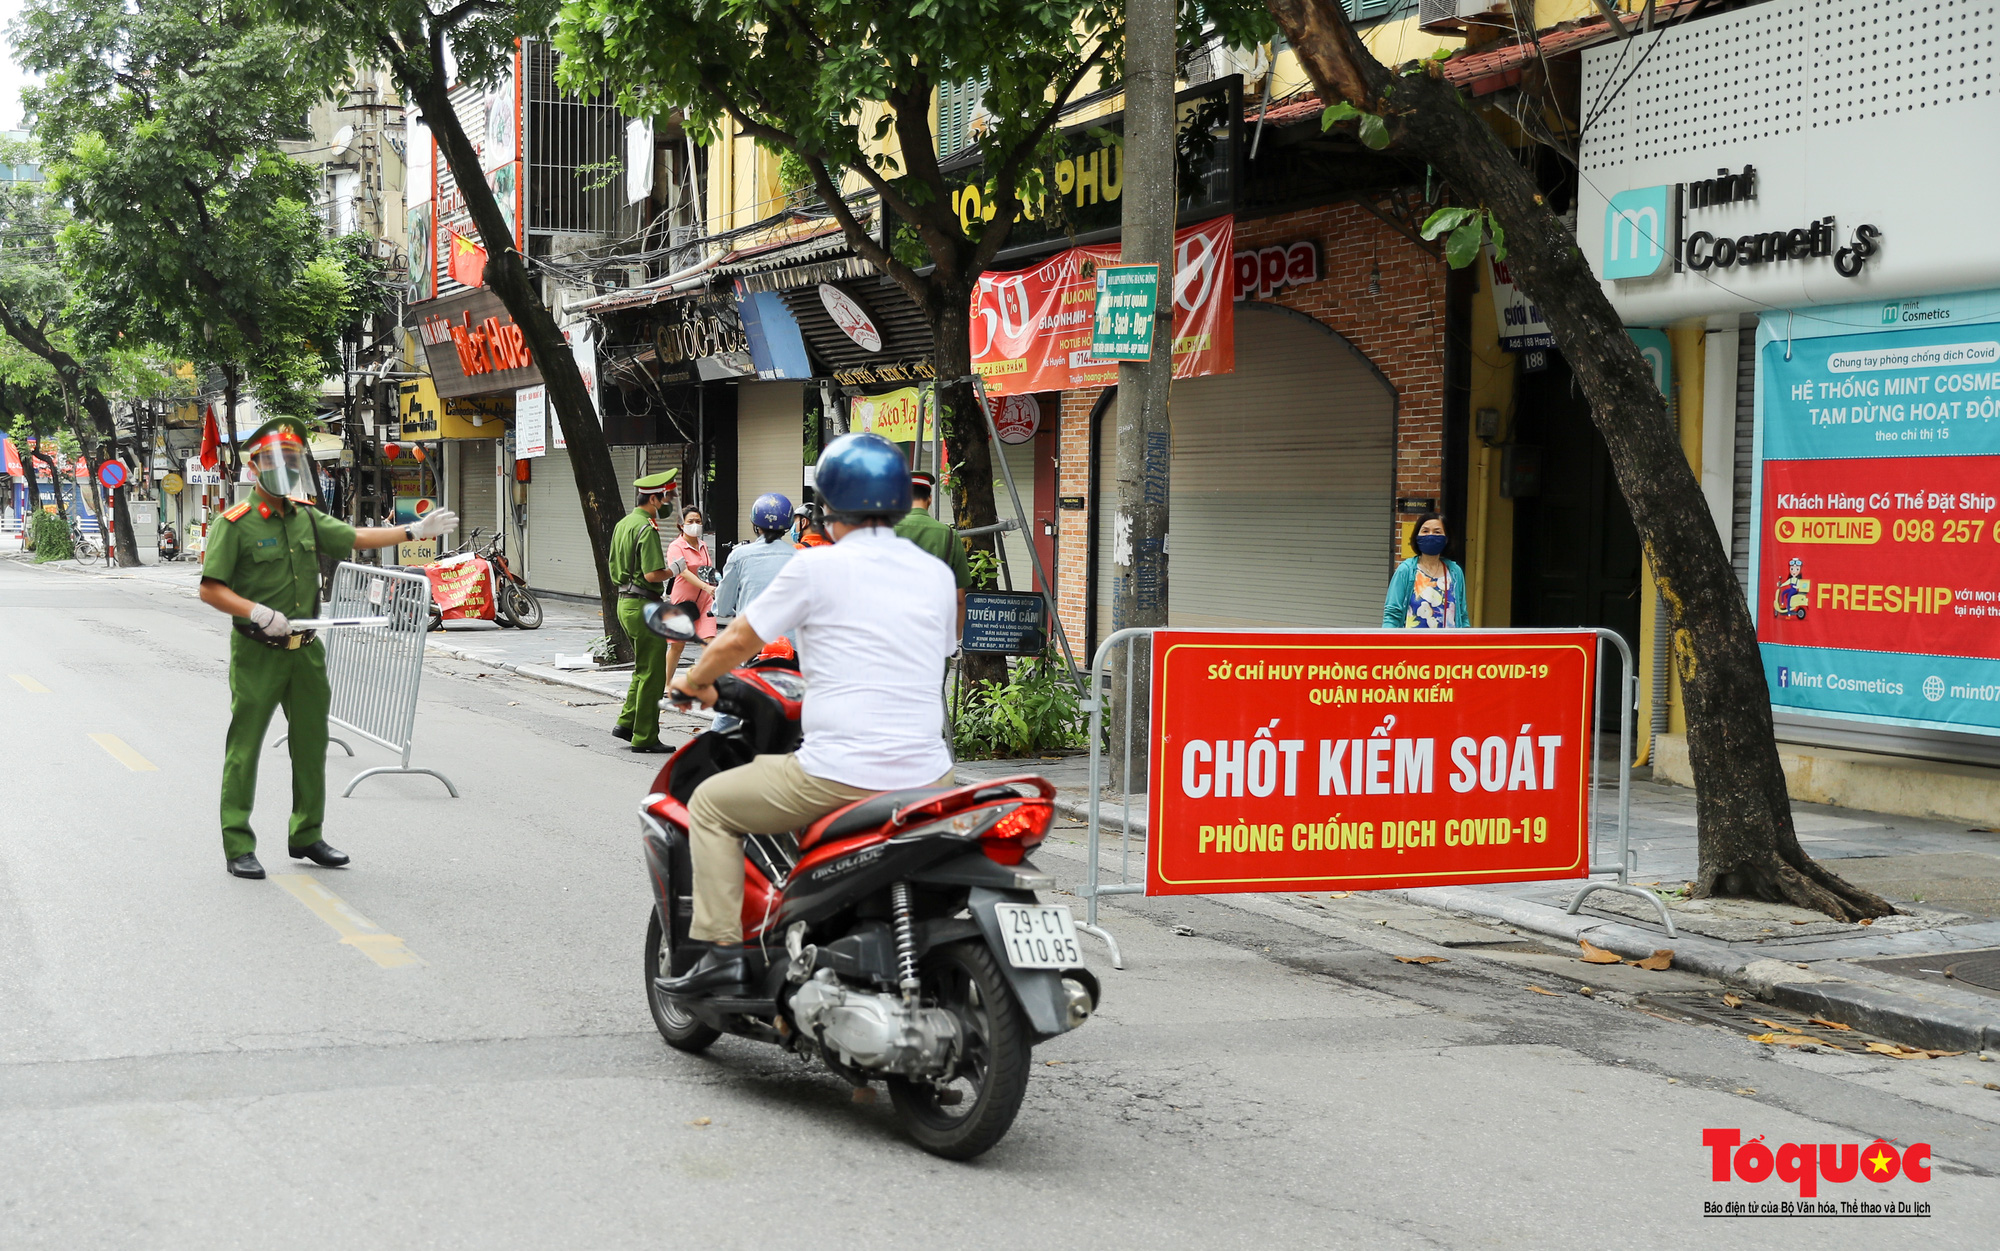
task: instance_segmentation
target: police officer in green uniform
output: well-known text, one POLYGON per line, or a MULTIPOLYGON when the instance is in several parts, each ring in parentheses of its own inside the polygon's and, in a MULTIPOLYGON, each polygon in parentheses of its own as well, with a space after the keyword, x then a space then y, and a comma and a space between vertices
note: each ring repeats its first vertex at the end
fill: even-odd
POLYGON ((350 857, 327 844, 322 835, 330 694, 323 647, 310 632, 295 632, 291 620, 311 618, 317 611, 321 553, 343 559, 353 552, 449 533, 458 520, 449 512, 435 509, 412 526, 354 528, 312 507, 315 478, 305 425, 292 418, 277 418, 261 426, 247 442, 245 459, 257 476, 256 494, 225 512, 210 530, 200 589, 201 601, 233 617, 230 678, 232 718, 226 739, 221 797, 221 819, 227 871, 240 878, 263 879, 266 875, 255 854, 256 839, 250 823, 255 794, 259 752, 273 712, 281 706, 287 715, 293 787, 288 844, 291 856, 332 868, 347 865, 350 857))
POLYGON ((666 640, 646 627, 642 616, 646 605, 663 599, 662 585, 669 577, 655 520, 679 476, 675 469, 639 478, 633 484, 637 492, 635 508, 614 528, 607 567, 618 594, 618 620, 634 648, 635 669, 613 733, 631 742, 632 752, 661 754, 669 749, 658 738, 659 705, 665 689, 666 640))

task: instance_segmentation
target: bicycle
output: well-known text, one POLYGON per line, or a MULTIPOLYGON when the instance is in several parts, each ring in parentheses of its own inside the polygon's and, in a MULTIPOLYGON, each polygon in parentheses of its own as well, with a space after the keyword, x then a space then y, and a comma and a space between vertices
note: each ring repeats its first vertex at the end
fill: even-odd
POLYGON ((74 558, 80 561, 95 560, 103 554, 97 545, 94 535, 84 529, 80 522, 72 516, 70 523, 70 528, 74 558))

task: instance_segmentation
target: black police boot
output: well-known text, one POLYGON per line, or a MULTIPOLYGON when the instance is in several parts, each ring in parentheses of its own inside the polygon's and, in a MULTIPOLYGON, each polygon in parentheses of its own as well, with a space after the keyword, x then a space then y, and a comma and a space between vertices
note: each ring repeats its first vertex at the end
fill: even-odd
POLYGON ((614 725, 611 734, 620 740, 629 741, 633 738, 633 727, 626 725, 614 725))
POLYGON ((309 859, 324 867, 346 867, 351 859, 348 855, 335 849, 322 839, 314 844, 301 847, 291 847, 288 852, 293 859, 309 859))
POLYGON ((229 873, 240 878, 253 879, 265 879, 266 872, 253 852, 228 860, 226 868, 229 873))
POLYGON ((730 992, 741 992, 747 989, 749 978, 749 963, 743 946, 710 945, 693 967, 678 977, 655 979, 655 986, 664 996, 683 997, 730 992))
POLYGON ((634 744, 629 750, 634 753, 643 754, 670 754, 674 749, 664 743, 654 742, 646 744, 634 744))

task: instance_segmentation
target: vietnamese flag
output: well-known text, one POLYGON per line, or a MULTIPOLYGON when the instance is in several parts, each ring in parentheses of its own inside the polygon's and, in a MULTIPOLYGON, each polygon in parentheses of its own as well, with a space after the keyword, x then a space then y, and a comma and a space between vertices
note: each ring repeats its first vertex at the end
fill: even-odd
POLYGON ((483 272, 488 259, 487 251, 477 243, 453 229, 450 233, 450 252, 448 260, 448 274, 454 280, 468 287, 484 286, 483 272))
POLYGON ((198 461, 204 470, 214 470, 219 463, 220 436, 212 405, 205 407, 205 413, 198 461))

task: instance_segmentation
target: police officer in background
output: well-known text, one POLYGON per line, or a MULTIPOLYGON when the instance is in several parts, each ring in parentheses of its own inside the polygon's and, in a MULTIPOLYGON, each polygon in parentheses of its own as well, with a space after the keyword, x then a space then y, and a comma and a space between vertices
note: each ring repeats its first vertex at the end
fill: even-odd
POLYGON ((678 479, 678 470, 669 470, 638 478, 633 484, 637 494, 633 510, 615 527, 607 565, 618 594, 618 619, 634 649, 635 668, 612 735, 630 741, 632 752, 661 754, 669 749, 658 740, 659 705, 666 685, 666 641, 644 625, 644 606, 662 599, 662 585, 669 577, 655 520, 678 479))
POLYGON ((277 418, 260 426, 247 443, 245 459, 256 475, 256 494, 224 512, 210 529, 199 594, 203 602, 233 617, 230 675, 232 717, 225 743, 220 820, 228 872, 241 878, 264 879, 250 820, 255 794, 259 752, 273 712, 282 705, 287 717, 292 774, 292 810, 288 839, 289 855, 328 867, 345 867, 351 858, 324 841, 325 769, 330 693, 324 650, 311 631, 295 632, 291 622, 317 613, 321 554, 341 561, 354 552, 440 536, 457 527, 454 513, 433 509, 411 526, 356 528, 313 508, 315 474, 305 425, 292 418, 277 418))
POLYGON ((789 526, 793 513, 792 502, 781 493, 766 493, 756 498, 751 511, 751 523, 762 541, 738 545, 731 553, 716 593, 713 612, 718 623, 734 618, 759 595, 797 550, 789 540, 789 526))
POLYGON ((957 601, 962 624, 967 589, 973 581, 966 547, 953 528, 931 514, 934 478, 927 472, 918 471, 911 474, 912 508, 893 530, 896 535, 909 540, 950 567, 957 592, 957 601))

